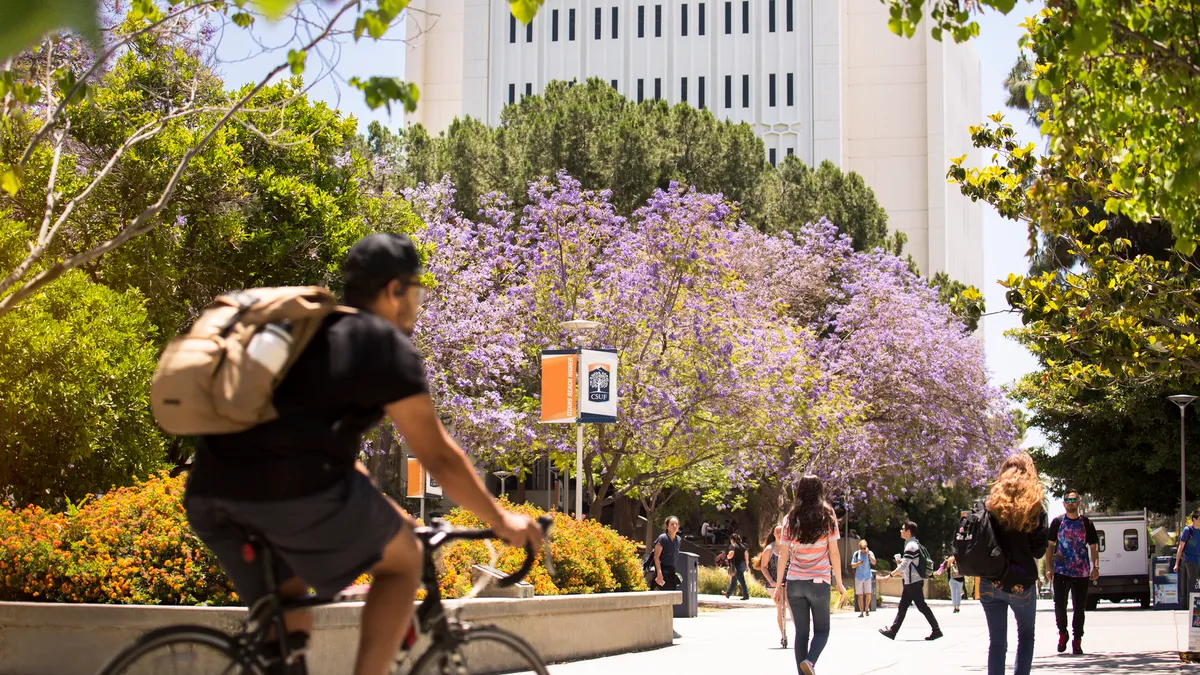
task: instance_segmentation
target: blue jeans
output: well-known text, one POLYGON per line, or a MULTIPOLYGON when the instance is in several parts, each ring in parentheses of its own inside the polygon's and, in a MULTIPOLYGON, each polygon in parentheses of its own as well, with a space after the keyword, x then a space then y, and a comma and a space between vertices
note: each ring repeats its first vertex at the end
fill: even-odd
POLYGON ((988 657, 988 675, 1002 675, 1005 671, 1005 662, 1007 647, 1008 609, 1012 608, 1017 624, 1017 652, 1014 675, 1028 675, 1031 671, 1034 649, 1036 606, 1037 598, 1033 585, 1020 594, 1011 594, 997 588, 987 580, 980 580, 980 599, 987 621, 990 638, 988 657))
POLYGON ((952 604, 954 608, 960 608, 965 583, 952 578, 948 580, 951 593, 952 604))
POLYGON ((742 589, 742 597, 748 597, 749 593, 747 583, 745 577, 746 567, 746 563, 737 563, 734 569, 734 575, 731 579, 726 595, 731 596, 734 592, 739 582, 742 589))
POLYGON ((793 616, 796 633, 794 650, 798 673, 802 662, 806 660, 816 663, 828 640, 830 629, 830 599, 831 589, 829 583, 819 583, 807 580, 788 580, 786 586, 787 597, 793 616), (812 624, 812 640, 810 645, 809 638, 810 611, 812 624))

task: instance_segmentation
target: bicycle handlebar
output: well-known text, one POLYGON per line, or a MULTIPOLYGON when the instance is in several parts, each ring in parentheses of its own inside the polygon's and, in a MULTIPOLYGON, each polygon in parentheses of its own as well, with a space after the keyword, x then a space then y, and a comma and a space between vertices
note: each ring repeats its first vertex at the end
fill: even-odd
MULTIPOLYGON (((455 540, 486 540, 499 538, 493 529, 452 529, 443 519, 434 519, 429 526, 417 528, 415 534, 431 551, 455 540)), ((525 558, 521 567, 515 572, 496 581, 500 587, 510 587, 522 580, 532 568, 535 558, 534 552, 530 544, 525 545, 525 558)), ((543 537, 547 536, 553 523, 553 516, 543 515, 536 520, 542 531, 543 537)), ((548 546, 545 553, 549 555, 548 546)))

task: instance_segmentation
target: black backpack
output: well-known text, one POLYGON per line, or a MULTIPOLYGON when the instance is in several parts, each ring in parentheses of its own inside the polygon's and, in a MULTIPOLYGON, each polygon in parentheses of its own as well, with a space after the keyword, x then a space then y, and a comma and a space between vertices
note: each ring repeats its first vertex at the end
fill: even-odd
POLYGON ((914 538, 919 548, 919 555, 917 565, 918 574, 924 579, 928 579, 933 576, 934 568, 932 558, 924 545, 914 538))
POLYGON ((998 535, 999 527, 994 517, 983 507, 977 507, 961 518, 955 535, 954 553, 960 573, 965 576, 973 576, 992 581, 1003 578, 1009 566, 1010 556, 1003 546, 998 535))

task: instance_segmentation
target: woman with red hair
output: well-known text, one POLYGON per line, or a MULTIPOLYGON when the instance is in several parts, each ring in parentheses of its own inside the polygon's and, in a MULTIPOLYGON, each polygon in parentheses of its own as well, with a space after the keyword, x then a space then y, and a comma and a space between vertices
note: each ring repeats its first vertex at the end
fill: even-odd
POLYGON ((999 527, 999 542, 1009 556, 1008 568, 1001 580, 980 580, 980 598, 989 629, 988 675, 1004 674, 1007 648, 1008 611, 1011 607, 1017 623, 1017 652, 1014 674, 1027 675, 1031 671, 1035 636, 1037 559, 1043 556, 1047 547, 1047 528, 1044 504, 1044 490, 1031 457, 1027 453, 1019 452, 1008 457, 1001 466, 998 477, 991 489, 986 505, 999 527))

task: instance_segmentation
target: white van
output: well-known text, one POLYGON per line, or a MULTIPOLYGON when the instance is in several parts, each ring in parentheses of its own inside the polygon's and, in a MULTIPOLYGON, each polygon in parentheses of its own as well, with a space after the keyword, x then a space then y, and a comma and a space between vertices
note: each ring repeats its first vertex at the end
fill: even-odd
POLYGON ((1143 608, 1149 608, 1151 601, 1151 553, 1148 540, 1149 524, 1147 511, 1113 514, 1085 514, 1095 526, 1099 540, 1100 574, 1098 580, 1092 582, 1088 594, 1088 609, 1094 609, 1101 598, 1116 602, 1128 599, 1138 600, 1143 608))

